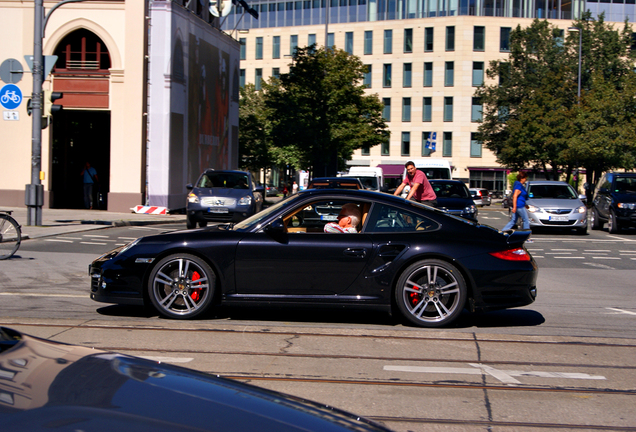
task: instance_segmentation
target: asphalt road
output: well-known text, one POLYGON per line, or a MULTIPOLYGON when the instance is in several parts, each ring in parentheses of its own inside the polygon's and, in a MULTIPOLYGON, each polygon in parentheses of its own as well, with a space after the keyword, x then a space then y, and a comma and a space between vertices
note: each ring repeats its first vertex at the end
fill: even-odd
MULTIPOLYGON (((633 413, 636 389, 636 230, 610 236, 606 231, 591 231, 586 237, 568 233, 536 233, 528 247, 540 266, 537 302, 523 308, 479 314, 464 313, 452 327, 436 330, 413 328, 386 314, 351 310, 306 310, 273 308, 217 309, 201 319, 185 322, 162 319, 152 310, 95 303, 88 298, 88 264, 98 255, 139 236, 184 226, 121 227, 23 242, 17 258, 0 263, 0 325, 7 325, 37 336, 151 358, 233 378, 323 402, 378 420, 399 431, 624 430, 636 431, 636 417, 633 413)), ((508 215, 499 209, 480 209, 480 222, 502 228, 508 215)))

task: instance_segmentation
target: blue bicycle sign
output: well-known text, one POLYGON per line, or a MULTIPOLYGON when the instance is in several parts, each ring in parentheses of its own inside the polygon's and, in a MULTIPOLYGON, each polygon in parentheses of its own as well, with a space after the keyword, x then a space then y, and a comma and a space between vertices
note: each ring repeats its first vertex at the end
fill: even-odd
POLYGON ((0 103, 5 109, 9 110, 13 110, 19 107, 22 101, 22 93, 19 87, 14 84, 5 84, 0 91, 0 103))

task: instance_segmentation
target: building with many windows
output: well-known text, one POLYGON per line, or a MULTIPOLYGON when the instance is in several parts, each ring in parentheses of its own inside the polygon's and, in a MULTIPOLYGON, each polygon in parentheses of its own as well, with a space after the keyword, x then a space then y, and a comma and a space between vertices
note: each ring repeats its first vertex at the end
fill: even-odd
POLYGON ((360 57, 369 69, 363 80, 369 92, 377 94, 384 105, 384 116, 390 126, 391 138, 389 145, 357 150, 349 164, 353 166, 396 166, 389 174, 396 177, 407 160, 427 157, 444 158, 451 162, 454 178, 463 180, 472 187, 483 187, 497 191, 505 190, 505 167, 498 166, 495 156, 475 138, 481 116, 481 101, 474 97, 475 89, 486 80, 486 70, 491 60, 507 58, 511 30, 517 26, 528 27, 534 18, 546 18, 565 31, 582 11, 589 10, 596 16, 604 11, 606 20, 620 24, 627 18, 633 22, 636 16, 636 0, 615 0, 611 3, 580 0, 330 0, 313 0, 296 1, 251 0, 249 5, 259 12, 258 20, 236 8, 221 25, 224 30, 236 35, 241 44, 240 83, 255 83, 258 88, 262 80, 288 71, 290 59, 295 47, 314 44, 335 46, 360 57), (431 152, 426 145, 428 138, 435 138, 435 151, 431 152))

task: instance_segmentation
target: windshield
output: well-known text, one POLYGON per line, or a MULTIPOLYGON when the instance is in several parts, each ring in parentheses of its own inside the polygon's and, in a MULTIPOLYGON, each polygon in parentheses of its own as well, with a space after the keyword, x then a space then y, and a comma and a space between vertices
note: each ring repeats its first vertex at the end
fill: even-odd
POLYGON ((450 172, 448 168, 424 167, 422 168, 418 168, 418 170, 424 172, 428 180, 429 179, 451 179, 450 172))
POLYGON ((618 176, 615 180, 615 192, 631 194, 636 194, 636 177, 624 177, 618 176))
POLYGON ((197 187, 204 188, 225 188, 248 189, 248 175, 243 173, 213 172, 207 172, 201 176, 197 183, 197 187))
POLYGON ((528 197, 534 199, 578 199, 577 195, 571 186, 563 184, 564 185, 534 185, 530 184, 528 188, 528 197))
POLYGON ((295 194, 273 205, 268 207, 246 219, 234 225, 233 230, 240 231, 247 231, 251 230, 259 225, 262 221, 266 219, 272 214, 282 207, 290 205, 293 205, 294 202, 298 200, 299 195, 295 194))
POLYGON ((431 182, 431 185, 435 193, 438 198, 470 198, 469 194, 466 188, 463 184, 453 183, 445 183, 431 182))
POLYGON ((365 189, 368 189, 377 190, 378 186, 378 182, 376 177, 366 176, 356 176, 360 181, 365 189))

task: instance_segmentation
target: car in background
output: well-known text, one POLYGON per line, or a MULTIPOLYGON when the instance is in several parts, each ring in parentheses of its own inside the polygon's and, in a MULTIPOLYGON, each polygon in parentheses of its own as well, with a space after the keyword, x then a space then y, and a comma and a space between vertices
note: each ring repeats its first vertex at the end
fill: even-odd
POLYGON ((265 191, 264 186, 257 186, 250 172, 208 169, 201 174, 195 185, 189 184, 185 186, 189 191, 186 201, 186 225, 188 229, 195 228, 197 224, 201 227, 205 227, 208 222, 238 222, 262 210, 265 191))
POLYGON ((6 327, 0 327, 0 422, 3 432, 34 431, 154 431, 158 432, 197 431, 253 432, 270 431, 306 432, 310 431, 359 432, 391 432, 387 428, 371 421, 335 408, 233 380, 152 360, 32 337, 6 327))
POLYGON ((630 172, 610 172, 604 174, 598 182, 593 195, 591 214, 591 228, 595 230, 602 228, 604 223, 608 222, 608 229, 610 233, 618 233, 623 227, 636 227, 636 173, 630 172))
POLYGON ((314 178, 308 183, 307 189, 333 189, 331 188, 344 189, 359 190, 364 189, 363 185, 358 178, 348 177, 317 177, 319 178, 314 178))
POLYGON ((584 203, 585 196, 577 193, 572 186, 565 182, 559 181, 528 181, 525 186, 528 193, 528 199, 525 201, 531 229, 541 228, 552 229, 575 229, 578 234, 587 234, 587 208, 584 203))
POLYGON ((265 187, 266 195, 267 197, 272 196, 278 196, 276 195, 280 194, 279 188, 273 185, 266 185, 265 187))
MULTIPOLYGON (((154 307, 163 316, 176 319, 190 319, 199 316, 215 304, 231 306, 364 308, 399 314, 410 324, 423 327, 439 327, 453 323, 465 308, 482 311, 522 306, 532 303, 536 296, 537 263, 523 246, 531 231, 521 230, 503 232, 420 203, 383 193, 363 190, 329 189, 308 189, 270 206, 259 213, 237 224, 218 225, 195 231, 184 230, 142 237, 127 245, 116 248, 93 261, 89 268, 91 299, 100 302, 154 307), (357 234, 325 233, 323 227, 329 220, 292 223, 294 218, 311 208, 340 209, 346 203, 358 206, 361 216, 357 234)), ((465 186, 465 200, 472 202, 465 186)))
POLYGON ((437 197, 437 203, 436 207, 449 213, 458 216, 471 220, 477 221, 478 211, 477 207, 474 202, 468 189, 464 183, 458 180, 441 180, 433 179, 429 181, 437 197))
POLYGON ((491 198, 489 190, 484 188, 470 188, 469 190, 472 198, 475 204, 479 206, 491 206, 491 198))

